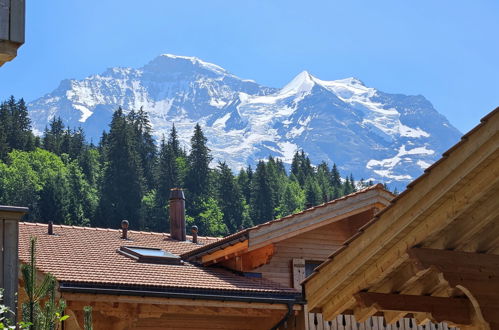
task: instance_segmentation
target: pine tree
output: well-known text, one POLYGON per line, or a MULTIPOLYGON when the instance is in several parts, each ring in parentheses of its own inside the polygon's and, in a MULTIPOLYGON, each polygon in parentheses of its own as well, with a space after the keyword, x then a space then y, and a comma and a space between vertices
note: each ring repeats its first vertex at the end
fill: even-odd
POLYGON ((131 111, 128 118, 133 127, 134 136, 136 140, 137 153, 139 154, 143 171, 143 175, 145 180, 145 184, 148 189, 152 189, 154 185, 154 172, 156 156, 156 148, 152 134, 152 130, 148 115, 141 106, 138 112, 131 111))
POLYGON ((21 272, 23 276, 24 284, 24 290, 26 294, 27 301, 22 304, 23 317, 23 321, 27 323, 29 330, 56 330, 60 324, 66 320, 69 316, 63 314, 66 307, 66 302, 62 299, 56 300, 56 278, 50 273, 46 274, 41 281, 37 281, 36 256, 36 238, 32 237, 30 240, 30 263, 21 265, 21 272))
POLYGON ((236 232, 244 223, 245 212, 242 195, 239 187, 230 169, 225 162, 221 162, 218 167, 217 188, 218 204, 223 214, 223 221, 226 225, 231 233, 236 232))
POLYGON ((44 133, 43 142, 43 148, 48 151, 55 153, 57 155, 62 155, 62 148, 65 131, 65 127, 60 117, 57 118, 53 118, 49 125, 50 128, 46 128, 44 133))
POLYGON ((17 101, 12 95, 8 100, 0 104, 0 128, 2 132, 0 135, 0 157, 3 153, 4 160, 6 153, 14 149, 28 151, 34 149, 34 141, 35 139, 31 131, 31 123, 28 115, 28 111, 25 103, 22 98, 17 101))
POLYGON ((180 172, 178 161, 180 150, 178 147, 178 142, 175 130, 173 125, 168 142, 166 142, 163 136, 160 146, 159 157, 157 169, 156 180, 157 181, 155 194, 154 195, 154 210, 150 227, 155 229, 153 230, 163 231, 167 230, 167 222, 168 216, 167 207, 170 191, 171 188, 181 187, 180 172))
POLYGON ((104 172, 101 188, 101 196, 96 219, 94 221, 93 225, 103 227, 116 227, 124 219, 131 220, 131 228, 138 228, 141 221, 140 214, 141 216, 140 208, 143 195, 143 180, 140 159, 135 143, 134 132, 121 108, 119 108, 113 115, 109 134, 106 138, 106 166, 104 172))
POLYGON ((198 210, 195 209, 200 205, 201 198, 205 198, 209 195, 210 189, 209 181, 210 177, 209 163, 211 162, 210 150, 207 146, 207 140, 203 133, 199 124, 196 124, 193 135, 191 139, 191 148, 190 153, 187 159, 188 163, 187 176, 186 174, 185 182, 188 198, 193 202, 192 207, 188 208, 187 211, 191 216, 197 215, 198 210))
POLYGON ((341 177, 336 165, 334 163, 331 171, 331 185, 338 190, 342 187, 341 177))
POLYGON ((264 161, 259 161, 254 174, 252 182, 252 192, 250 210, 251 218, 255 224, 260 224, 272 220, 274 217, 274 210, 275 206, 273 197, 274 193, 267 170, 267 167, 264 161))
POLYGON ((304 187, 305 193, 306 204, 311 206, 315 206, 321 203, 322 201, 322 196, 320 187, 315 178, 311 177, 308 177, 304 187))
POLYGON ((320 188, 321 198, 321 202, 323 203, 327 202, 333 198, 333 188, 331 185, 331 174, 328 166, 326 162, 321 162, 317 168, 317 172, 316 175, 318 184, 320 188))
POLYGON ((249 174, 250 172, 252 176, 252 171, 250 166, 249 165, 248 170, 242 169, 240 171, 237 177, 237 181, 246 204, 250 204, 251 194, 251 179, 249 174))

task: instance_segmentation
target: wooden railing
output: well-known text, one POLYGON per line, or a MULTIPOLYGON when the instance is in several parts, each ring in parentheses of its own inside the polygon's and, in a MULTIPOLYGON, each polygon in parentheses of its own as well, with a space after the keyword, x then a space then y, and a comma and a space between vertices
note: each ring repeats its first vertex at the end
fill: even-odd
POLYGON ((415 320, 410 318, 404 318, 394 324, 390 325, 385 324, 383 317, 374 316, 359 324, 352 315, 340 315, 335 319, 331 321, 324 321, 321 313, 308 313, 308 316, 306 320, 308 330, 386 330, 456 330, 459 328, 450 327, 445 323, 437 323, 439 324, 428 323, 423 326, 418 326, 415 320))

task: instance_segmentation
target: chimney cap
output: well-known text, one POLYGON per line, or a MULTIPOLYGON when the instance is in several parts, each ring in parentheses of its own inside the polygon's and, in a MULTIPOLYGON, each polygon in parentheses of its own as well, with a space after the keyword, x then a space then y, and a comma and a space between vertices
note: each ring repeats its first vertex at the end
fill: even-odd
POLYGON ((122 219, 121 226, 123 229, 128 229, 129 225, 129 221, 125 219, 123 221, 122 219))
POLYGON ((183 190, 184 189, 178 188, 172 188, 170 191, 170 195, 169 199, 181 199, 185 200, 185 196, 183 190))
POLYGON ((197 233, 198 231, 198 227, 195 225, 194 224, 191 228, 191 230, 194 234, 194 232, 197 233))

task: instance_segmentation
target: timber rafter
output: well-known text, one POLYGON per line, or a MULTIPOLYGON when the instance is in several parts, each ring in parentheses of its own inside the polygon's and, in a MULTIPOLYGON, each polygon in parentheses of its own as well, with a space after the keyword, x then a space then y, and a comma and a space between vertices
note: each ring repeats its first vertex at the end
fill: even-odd
POLYGON ((304 285, 309 308, 322 311, 324 318, 330 320, 347 310, 352 310, 359 320, 381 312, 389 324, 410 313, 420 323, 445 319, 451 323, 467 329, 499 329, 499 195, 499 107, 483 120, 479 126, 463 137, 462 141, 452 148, 420 178, 415 181, 392 205, 381 211, 373 221, 321 266, 315 274, 305 280, 304 285), (444 300, 454 307, 452 315, 445 316, 444 300), (401 306, 390 305, 379 297, 388 297, 401 306), (470 310, 468 320, 465 312, 459 313, 462 308, 470 310), (374 294, 380 302, 373 302, 374 294))

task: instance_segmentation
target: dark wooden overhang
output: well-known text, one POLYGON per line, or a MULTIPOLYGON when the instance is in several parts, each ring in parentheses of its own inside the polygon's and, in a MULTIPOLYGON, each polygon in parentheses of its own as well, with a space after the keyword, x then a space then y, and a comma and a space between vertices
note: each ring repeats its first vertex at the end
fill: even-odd
POLYGON ((481 124, 464 136, 461 141, 447 152, 388 207, 381 212, 341 249, 336 252, 303 283, 309 309, 322 312, 325 319, 329 320, 342 313, 351 311, 359 322, 377 313, 382 313, 388 323, 393 323, 407 315, 414 317, 419 324, 444 321, 454 326, 477 329, 499 329, 499 112, 499 107, 482 120, 481 124))

